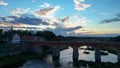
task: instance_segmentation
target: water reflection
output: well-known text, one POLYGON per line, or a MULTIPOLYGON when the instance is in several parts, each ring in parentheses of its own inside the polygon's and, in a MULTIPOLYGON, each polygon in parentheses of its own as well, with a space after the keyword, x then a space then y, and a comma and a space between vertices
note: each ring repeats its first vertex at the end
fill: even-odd
MULTIPOLYGON (((46 55, 48 56, 43 59, 45 60, 39 60, 41 61, 37 60, 30 60, 24 63, 24 65, 19 68, 54 68, 54 65, 52 61, 52 55, 46 55)), ((73 51, 73 50, 70 46, 69 48, 61 51, 60 54, 60 60, 61 68, 74 68, 73 63, 72 57, 73 51)), ((79 50, 79 60, 91 61, 95 62, 95 57, 94 59, 95 53, 95 51, 85 50, 86 46, 82 46, 84 47, 80 47, 79 50), (82 53, 85 52, 83 51, 90 52, 89 54, 82 53)), ((117 56, 113 54, 109 53, 108 54, 108 55, 103 56, 102 54, 101 59, 101 61, 104 62, 109 62, 116 63, 117 61, 117 56)))

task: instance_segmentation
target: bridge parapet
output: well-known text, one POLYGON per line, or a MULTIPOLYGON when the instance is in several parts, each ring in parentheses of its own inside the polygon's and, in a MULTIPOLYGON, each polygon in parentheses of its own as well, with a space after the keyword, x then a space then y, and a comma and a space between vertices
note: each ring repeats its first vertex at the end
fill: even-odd
POLYGON ((99 48, 98 47, 101 49, 107 47, 112 47, 116 48, 120 50, 120 42, 86 42, 88 43, 84 42, 75 42, 71 41, 73 42, 65 41, 32 41, 34 42, 29 42, 29 45, 34 46, 38 46, 47 45, 52 47, 56 47, 64 45, 74 47, 87 46, 92 46, 90 47, 97 48, 95 47, 99 48))

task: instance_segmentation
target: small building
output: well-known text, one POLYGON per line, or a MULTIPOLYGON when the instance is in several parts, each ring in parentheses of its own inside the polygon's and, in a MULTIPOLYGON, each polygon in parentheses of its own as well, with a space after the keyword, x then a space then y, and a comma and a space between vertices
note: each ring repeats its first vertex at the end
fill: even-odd
POLYGON ((16 34, 14 34, 12 38, 12 42, 10 43, 19 44, 20 42, 20 34, 19 36, 16 32, 16 34))

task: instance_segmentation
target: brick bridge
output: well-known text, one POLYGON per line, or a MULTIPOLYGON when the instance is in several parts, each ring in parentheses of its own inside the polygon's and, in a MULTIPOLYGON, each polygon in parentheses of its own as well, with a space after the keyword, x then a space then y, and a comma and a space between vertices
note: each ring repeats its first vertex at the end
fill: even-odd
POLYGON ((53 59, 57 57, 58 57, 58 61, 59 60, 60 52, 59 47, 64 45, 67 46, 71 46, 73 49, 73 56, 72 59, 73 57, 73 62, 76 62, 77 61, 79 56, 78 49, 79 47, 84 46, 90 46, 94 48, 95 50, 95 61, 97 62, 101 62, 101 60, 100 49, 108 47, 112 47, 118 49, 118 60, 120 60, 120 41, 119 43, 117 42, 80 42, 66 41, 31 41, 33 42, 29 42, 29 45, 33 47, 33 50, 37 53, 41 53, 42 51, 41 45, 42 46, 46 45, 51 47, 52 49, 52 55, 53 59))

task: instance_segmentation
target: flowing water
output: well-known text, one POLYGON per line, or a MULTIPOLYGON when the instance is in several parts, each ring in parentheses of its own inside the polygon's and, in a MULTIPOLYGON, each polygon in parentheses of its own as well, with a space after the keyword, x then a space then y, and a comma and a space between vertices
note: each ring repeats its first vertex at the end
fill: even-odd
MULTIPOLYGON (((24 63, 23 66, 19 67, 20 68, 54 68, 54 66, 52 60, 52 55, 46 55, 48 56, 43 59, 45 60, 34 60, 36 59, 32 60, 29 60, 24 63)), ((60 51, 60 64, 61 64, 60 68, 74 68, 72 58, 73 50, 70 46, 69 48, 64 50, 60 51)), ((91 61, 95 62, 95 57, 94 59, 95 53, 95 51, 85 50, 86 46, 84 46, 80 48, 82 48, 81 50, 79 47, 79 60, 91 61), (90 52, 89 54, 82 53, 85 51, 90 52)), ((117 56, 113 54, 109 53, 107 54, 109 55, 101 56, 101 61, 104 62, 109 62, 116 63, 117 61, 117 56)), ((88 66, 84 68, 89 68, 89 66, 88 66)), ((83 68, 85 67, 80 67, 83 68)))

